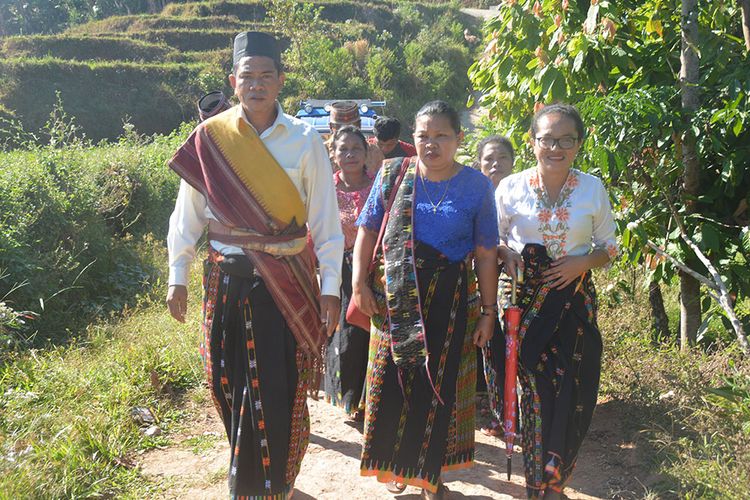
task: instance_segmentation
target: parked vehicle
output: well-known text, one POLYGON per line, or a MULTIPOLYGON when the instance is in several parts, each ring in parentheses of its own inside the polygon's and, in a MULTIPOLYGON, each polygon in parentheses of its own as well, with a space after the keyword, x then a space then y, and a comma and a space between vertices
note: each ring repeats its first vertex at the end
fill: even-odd
MULTIPOLYGON (((324 100, 318 99, 312 99, 300 102, 300 107, 295 116, 311 125, 321 134, 325 135, 330 134, 331 130, 329 124, 331 104, 339 100, 336 99, 324 100)), ((361 129, 364 134, 372 134, 374 123, 378 116, 374 108, 382 108, 386 105, 386 101, 375 101, 368 99, 345 99, 354 102, 359 106, 359 111, 361 122, 361 129)))

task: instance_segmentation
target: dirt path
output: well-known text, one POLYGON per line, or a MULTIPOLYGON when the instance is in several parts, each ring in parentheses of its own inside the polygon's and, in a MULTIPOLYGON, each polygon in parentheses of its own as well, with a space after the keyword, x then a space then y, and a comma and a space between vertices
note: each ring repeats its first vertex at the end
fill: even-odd
MULTIPOLYGON (((323 402, 310 400, 312 434, 296 486, 294 500, 315 499, 334 499, 361 500, 393 497, 377 480, 358 476, 361 447, 361 428, 347 422, 342 411, 323 402)), ((225 479, 229 454, 222 426, 212 406, 198 408, 198 416, 189 433, 175 437, 176 445, 144 454, 137 460, 144 475, 166 488, 162 498, 208 499, 227 499, 228 493, 225 479)), ((645 495, 644 485, 653 483, 648 470, 638 463, 639 447, 627 439, 623 426, 625 420, 618 403, 599 404, 588 437, 581 451, 575 474, 566 493, 572 499, 610 498, 641 498, 645 495)), ((445 482, 450 491, 449 498, 500 499, 525 498, 521 455, 514 454, 511 482, 505 480, 505 456, 500 440, 476 432, 476 463, 473 468, 445 474, 445 482)), ((420 489, 410 487, 397 499, 414 500, 419 498, 420 489)))
POLYGON ((481 22, 494 16, 498 14, 498 9, 486 9, 466 8, 462 8, 460 11, 476 19, 481 22))

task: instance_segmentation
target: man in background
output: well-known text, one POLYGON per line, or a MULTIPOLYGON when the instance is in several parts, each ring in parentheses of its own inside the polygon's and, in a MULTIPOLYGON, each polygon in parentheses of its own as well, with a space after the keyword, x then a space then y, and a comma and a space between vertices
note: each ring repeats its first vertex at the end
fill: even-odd
POLYGON ((416 155, 416 150, 413 145, 400 140, 401 125, 398 119, 391 117, 378 117, 374 124, 374 132, 375 140, 371 142, 377 145, 383 154, 385 159, 400 157, 410 157, 416 155))

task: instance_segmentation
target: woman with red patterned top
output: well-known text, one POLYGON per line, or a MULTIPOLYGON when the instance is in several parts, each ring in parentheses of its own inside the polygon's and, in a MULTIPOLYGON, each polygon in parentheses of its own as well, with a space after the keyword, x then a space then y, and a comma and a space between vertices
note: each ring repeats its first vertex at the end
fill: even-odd
POLYGON ((326 400, 334 405, 342 408, 355 420, 363 420, 363 396, 369 344, 369 332, 350 324, 346 320, 345 315, 352 292, 352 251, 358 230, 355 223, 369 195, 373 180, 366 172, 367 144, 366 139, 359 129, 353 126, 345 126, 336 130, 331 142, 336 171, 334 177, 341 222, 345 240, 345 248, 342 269, 342 284, 341 288, 342 312, 339 324, 340 328, 328 339, 326 354, 325 383, 326 400))
POLYGON ((520 305, 524 310, 519 332, 519 379, 521 386, 522 441, 528 497, 533 498, 560 498, 574 467, 579 448, 588 429, 597 399, 601 362, 602 343, 596 320, 597 302, 590 269, 607 265, 617 254, 615 226, 608 195, 600 179, 571 167, 584 138, 584 125, 576 109, 571 105, 555 104, 540 109, 532 120, 531 139, 538 166, 507 177, 500 182, 496 192, 500 239, 499 254, 511 276, 521 269, 524 277, 520 292, 520 305))

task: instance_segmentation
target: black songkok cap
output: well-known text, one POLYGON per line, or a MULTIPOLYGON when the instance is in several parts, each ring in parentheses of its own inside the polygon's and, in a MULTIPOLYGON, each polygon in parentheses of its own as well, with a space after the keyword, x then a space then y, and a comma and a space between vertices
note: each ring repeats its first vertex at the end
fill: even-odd
POLYGON ((233 64, 236 64, 241 58, 249 56, 263 56, 271 58, 280 72, 281 68, 281 53, 278 42, 274 37, 268 34, 260 32, 244 32, 237 35, 234 40, 233 59, 233 64))

